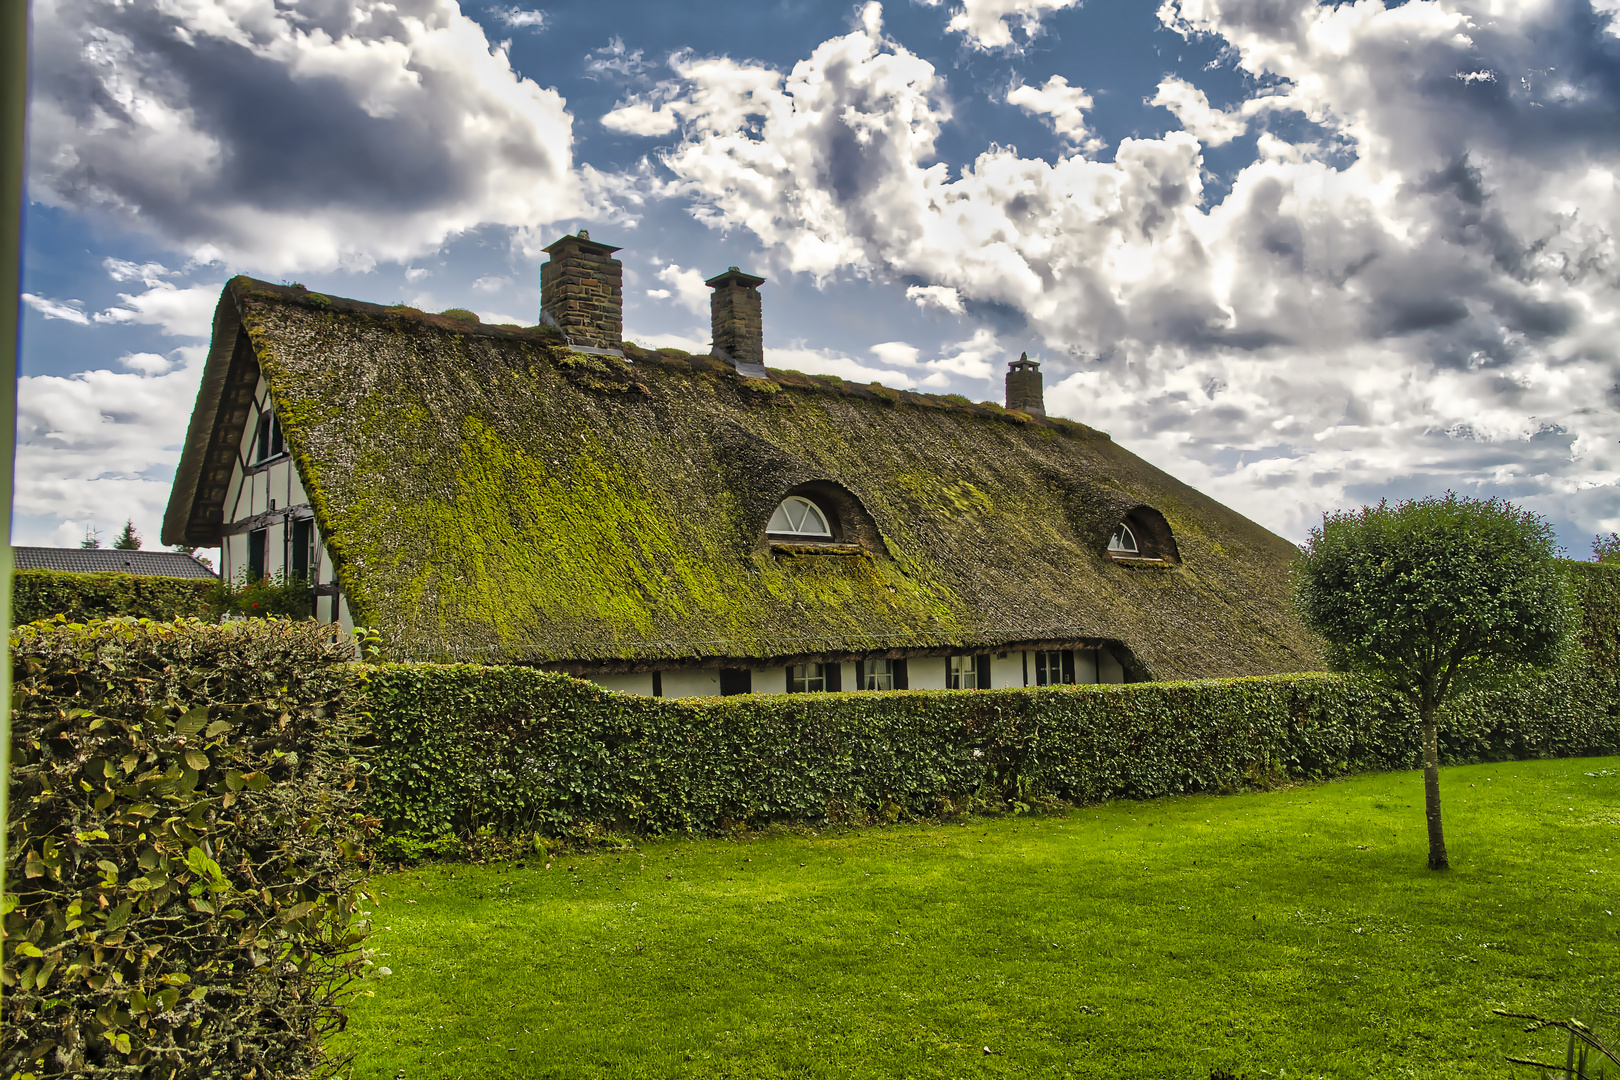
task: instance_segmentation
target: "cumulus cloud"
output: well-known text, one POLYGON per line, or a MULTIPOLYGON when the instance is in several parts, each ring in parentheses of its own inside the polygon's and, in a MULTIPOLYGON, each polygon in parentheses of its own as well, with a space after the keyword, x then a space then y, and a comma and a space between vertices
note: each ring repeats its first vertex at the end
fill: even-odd
POLYGON ((781 370, 796 370, 804 373, 834 375, 851 382, 862 383, 879 382, 889 386, 910 389, 917 381, 905 372, 885 367, 874 367, 835 350, 824 350, 800 345, 792 348, 765 348, 765 363, 769 367, 781 370))
MULTIPOLYGON (((338 6, 313 0, 187 0, 183 3, 129 4, 114 0, 62 0, 35 10, 30 138, 30 196, 50 204, 108 215, 201 258, 251 264, 270 272, 368 267, 378 260, 406 260, 477 224, 535 225, 569 216, 582 205, 572 161, 572 120, 558 94, 514 73, 506 53, 450 0, 363 0, 338 6)), ((497 9, 513 25, 533 26, 539 12, 497 9)))
POLYGON ((1071 87, 1063 76, 1053 75, 1039 88, 1028 84, 1017 86, 1008 91, 1007 101, 1028 113, 1041 116, 1057 134, 1070 142, 1087 150, 1100 149, 1103 143, 1089 134, 1085 114, 1093 106, 1093 98, 1080 86, 1071 87))
POLYGON ((125 355, 118 360, 128 371, 94 370, 68 376, 27 376, 18 380, 15 511, 19 518, 57 522, 55 530, 29 537, 25 525, 16 541, 73 544, 93 525, 107 538, 127 519, 133 520, 144 535, 155 541, 206 353, 203 346, 185 346, 165 356, 147 353, 125 355))
POLYGON ((1612 40, 1585 33, 1587 8, 1568 0, 1474 12, 1460 2, 1318 4, 1311 0, 1170 0, 1160 17, 1178 33, 1216 37, 1262 90, 1222 111, 1189 82, 1166 78, 1156 97, 1184 126, 1157 139, 1123 139, 1109 162, 1082 151, 1049 162, 994 145, 958 169, 935 161, 934 146, 951 113, 942 75, 884 33, 874 4, 854 31, 823 43, 787 72, 715 57, 672 64, 676 77, 648 106, 681 134, 660 159, 697 217, 714 228, 748 230, 793 271, 921 282, 905 289, 912 302, 957 314, 996 311, 999 327, 1024 326, 1017 343, 979 335, 928 366, 927 385, 991 377, 1025 345, 1044 345, 1051 406, 1114 431, 1126 444, 1297 537, 1320 510, 1407 483, 1412 491, 1479 488, 1537 498, 1583 497, 1620 508, 1620 369, 1615 336, 1620 290, 1612 222, 1620 219, 1620 142, 1612 123, 1620 98, 1612 40), (1219 202, 1206 195, 1203 146, 1228 142, 1262 112, 1286 110, 1304 117, 1295 142, 1270 129, 1219 202), (1457 79, 1457 72, 1527 72, 1512 79, 1457 79))
POLYGON ((1039 35, 1043 18, 1051 12, 1079 6, 1081 0, 965 0, 954 11, 946 29, 962 34, 967 44, 978 50, 1009 49, 1018 47, 1015 31, 1026 41, 1039 35))
POLYGON ((183 289, 170 282, 157 281, 144 292, 137 294, 119 294, 122 305, 111 307, 94 315, 94 321, 101 323, 132 323, 158 326, 166 336, 207 337, 211 332, 213 316, 223 284, 199 284, 183 289))
POLYGON ((707 314, 710 308, 711 291, 705 284, 704 274, 695 269, 683 268, 673 262, 658 271, 657 278, 670 286, 670 290, 656 290, 666 297, 672 296, 685 307, 697 314, 707 314))
POLYGON ((82 325, 89 325, 91 315, 83 310, 83 302, 75 299, 60 301, 25 292, 21 296, 22 301, 29 307, 40 313, 45 319, 59 319, 82 325))

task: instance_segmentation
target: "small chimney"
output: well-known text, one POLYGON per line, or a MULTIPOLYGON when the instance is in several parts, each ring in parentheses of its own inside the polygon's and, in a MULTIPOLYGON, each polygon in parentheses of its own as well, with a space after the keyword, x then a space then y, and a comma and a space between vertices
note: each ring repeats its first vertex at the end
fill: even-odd
POLYGON ((1010 363, 1005 378, 1006 409, 1040 417, 1045 417, 1042 379, 1038 362, 1028 360, 1027 353, 1022 353, 1019 360, 1010 363))
POLYGON ((754 378, 768 378, 764 365, 762 331, 762 302, 758 287, 765 282, 764 278, 746 274, 733 265, 725 272, 704 282, 714 291, 711 296, 712 347, 715 355, 733 364, 741 375, 754 378))
POLYGON ((576 236, 565 236, 545 248, 550 258, 541 267, 541 323, 559 327, 572 347, 622 355, 622 262, 611 257, 619 248, 591 241, 587 231, 582 228, 576 236))

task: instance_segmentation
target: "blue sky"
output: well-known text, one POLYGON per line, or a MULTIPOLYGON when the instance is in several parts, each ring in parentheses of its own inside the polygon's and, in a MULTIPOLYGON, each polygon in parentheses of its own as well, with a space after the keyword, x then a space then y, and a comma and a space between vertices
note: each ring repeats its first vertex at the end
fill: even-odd
POLYGON ((1122 444, 1293 540, 1335 507, 1446 491, 1510 497, 1549 515, 1571 555, 1585 557, 1593 534, 1620 528, 1620 362, 1617 358, 1620 46, 1614 0, 1489 3, 1319 4, 1298 0, 1171 0, 1163 4, 1021 0, 737 5, 626 2, 459 6, 452 0, 169 0, 37 2, 15 543, 68 543, 132 517, 154 547, 220 284, 235 272, 429 310, 467 306, 492 321, 535 322, 542 245, 579 227, 624 249, 627 339, 707 348, 706 278, 733 264, 763 275, 768 363, 998 401, 1004 362, 1025 351, 1043 362, 1049 408, 1110 431, 1122 444))

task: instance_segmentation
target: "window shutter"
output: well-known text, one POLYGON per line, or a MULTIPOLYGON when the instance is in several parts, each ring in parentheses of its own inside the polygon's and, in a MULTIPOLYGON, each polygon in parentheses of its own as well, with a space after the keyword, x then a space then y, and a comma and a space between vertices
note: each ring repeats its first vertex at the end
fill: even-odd
POLYGON ((663 691, 661 675, 661 671, 654 671, 652 674, 652 688, 654 697, 663 697, 663 691))
POLYGON ((1021 651, 1021 656, 1023 672, 1023 685, 1027 687, 1029 684, 1029 676, 1028 651, 1021 651))
POLYGON ((906 659, 901 658, 893 660, 893 680, 894 688, 898 690, 909 689, 909 683, 906 659))
POLYGON ((975 658, 975 665, 977 676, 977 684, 979 689, 992 689, 991 672, 991 654, 985 654, 975 658))
POLYGON ((829 692, 840 692, 841 688, 842 662, 823 663, 825 690, 829 692))
POLYGON ((1062 650, 1062 671, 1063 677, 1062 681, 1066 684, 1074 684, 1076 680, 1076 670, 1074 650, 1062 650))
POLYGON ((856 684, 854 689, 859 690, 865 690, 867 687, 867 678, 866 663, 863 659, 855 661, 856 673, 856 684))
POLYGON ((794 692, 793 682, 794 680, 794 665, 787 665, 785 668, 786 680, 786 684, 785 688, 786 692, 790 693, 794 692))

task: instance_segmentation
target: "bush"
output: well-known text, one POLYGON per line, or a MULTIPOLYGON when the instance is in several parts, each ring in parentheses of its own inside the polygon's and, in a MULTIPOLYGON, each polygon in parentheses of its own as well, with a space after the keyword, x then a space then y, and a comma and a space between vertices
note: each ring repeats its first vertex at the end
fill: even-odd
MULTIPOLYGON (((1314 674, 1193 682, 998 690, 747 696, 669 700, 614 694, 585 681, 526 668, 461 665, 383 665, 372 670, 364 698, 371 738, 370 808, 382 821, 394 858, 443 849, 446 836, 583 836, 594 830, 715 833, 776 822, 860 822, 1056 800, 1073 803, 1252 787, 1367 770, 1410 768, 1417 761, 1419 729, 1409 708, 1352 676, 1314 674)), ((1449 763, 1613 752, 1620 748, 1620 568, 1567 563, 1586 608, 1581 661, 1458 700, 1444 717, 1439 737, 1440 758, 1449 763)))
POLYGON ((333 628, 312 623, 250 622, 221 626, 116 619, 87 625, 41 622, 13 634, 14 708, 4 923, 5 1028, 0 1040, 0 1076, 300 1077, 328 1073, 337 1063, 323 1057, 320 1038, 342 1024, 346 987, 361 969, 361 846, 370 825, 362 815, 343 699, 360 674, 333 628))
POLYGON ((245 618, 265 618, 308 619, 313 613, 314 595, 310 585, 301 578, 290 578, 284 573, 254 577, 244 569, 235 584, 222 580, 214 584, 208 595, 210 606, 215 616, 235 616, 245 618))
POLYGON ((17 625, 61 614, 74 623, 119 616, 128 616, 165 621, 179 618, 206 617, 212 612, 208 595, 215 582, 212 578, 171 578, 109 573, 80 574, 40 570, 18 570, 13 577, 13 621, 17 625))

